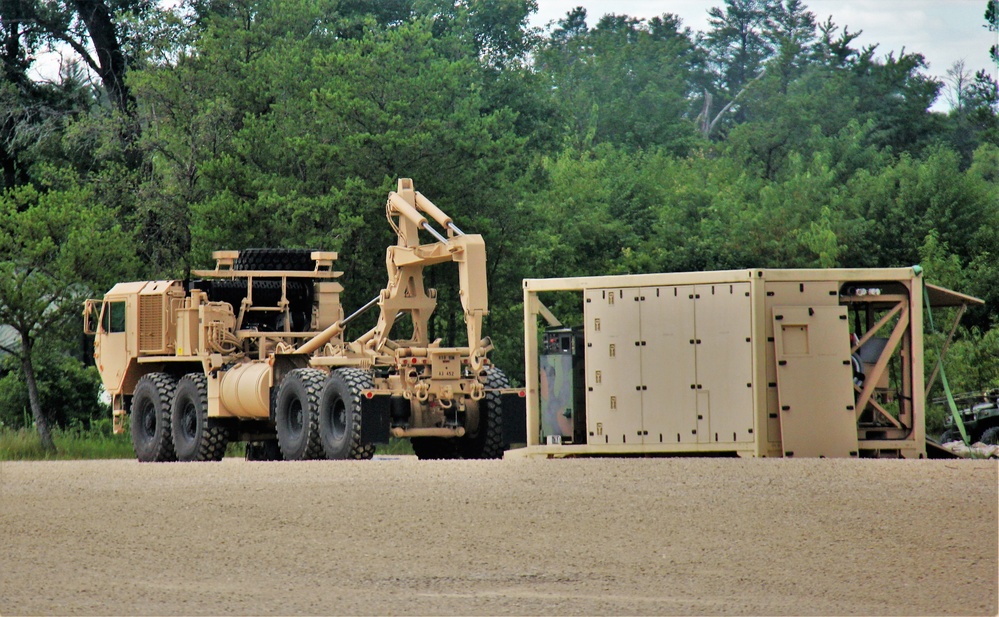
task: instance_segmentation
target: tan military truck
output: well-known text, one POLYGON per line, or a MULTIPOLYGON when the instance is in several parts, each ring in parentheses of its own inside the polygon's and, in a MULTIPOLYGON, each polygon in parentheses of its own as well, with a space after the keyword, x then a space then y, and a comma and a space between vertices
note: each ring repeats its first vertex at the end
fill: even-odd
POLYGON ((492 342, 482 335, 482 320, 488 311, 483 237, 462 232, 448 216, 414 188, 410 179, 401 179, 385 205, 387 218, 399 241, 387 250, 388 284, 375 298, 349 316, 344 318, 334 252, 289 249, 255 249, 215 252, 216 268, 192 273, 200 279, 187 283, 175 280, 118 283, 100 299, 85 302, 85 331, 95 335, 95 360, 112 403, 115 432, 124 432, 128 416, 135 453, 140 461, 220 461, 230 440, 247 441, 247 459, 371 459, 375 444, 408 437, 419 458, 498 458, 523 429, 524 393, 510 388, 506 376, 487 359, 492 342), (436 305, 437 290, 424 288, 424 267, 447 262, 457 263, 467 339, 465 347, 446 347, 428 338, 428 324, 436 305), (376 306, 381 310, 375 326, 354 340, 344 339, 345 327, 360 314, 376 306), (405 339, 390 336, 404 324, 409 331, 405 339), (420 231, 433 235, 435 242, 420 244, 420 231), (445 230, 439 233, 427 220, 428 216, 445 230))

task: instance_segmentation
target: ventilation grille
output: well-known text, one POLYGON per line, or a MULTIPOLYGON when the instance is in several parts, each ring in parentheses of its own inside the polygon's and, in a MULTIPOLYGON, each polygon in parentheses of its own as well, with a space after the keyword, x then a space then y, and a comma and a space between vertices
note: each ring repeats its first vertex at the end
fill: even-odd
POLYGON ((139 352, 156 353, 163 351, 165 334, 163 327, 163 295, 139 295, 139 352))

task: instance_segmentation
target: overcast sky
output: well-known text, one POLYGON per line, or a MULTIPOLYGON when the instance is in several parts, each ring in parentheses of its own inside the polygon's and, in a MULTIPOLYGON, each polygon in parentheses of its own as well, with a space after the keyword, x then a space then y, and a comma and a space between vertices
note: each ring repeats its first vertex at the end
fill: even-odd
MULTIPOLYGON (((997 41, 997 34, 988 32, 984 25, 985 0, 804 0, 804 4, 815 14, 817 22, 824 22, 829 16, 841 28, 845 26, 852 32, 862 31, 862 35, 853 43, 857 47, 878 43, 878 57, 902 50, 922 53, 929 65, 927 73, 942 78, 955 61, 963 59, 971 73, 984 68, 994 76, 997 70, 988 58, 988 48, 997 41)), ((696 32, 708 29, 707 12, 711 7, 724 5, 724 0, 538 0, 539 10, 532 21, 532 25, 543 26, 550 21, 559 19, 577 5, 587 9, 589 26, 606 13, 626 14, 635 17, 648 18, 667 13, 677 14, 686 25, 696 32)), ((933 108, 938 109, 945 105, 941 98, 933 108)))

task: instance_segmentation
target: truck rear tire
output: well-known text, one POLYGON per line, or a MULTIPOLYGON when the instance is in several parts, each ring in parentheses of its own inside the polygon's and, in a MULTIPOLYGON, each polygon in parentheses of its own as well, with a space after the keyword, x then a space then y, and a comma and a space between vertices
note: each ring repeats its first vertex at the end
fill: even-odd
POLYGON ((323 449, 327 459, 340 460, 348 459, 365 460, 372 458, 375 445, 363 443, 361 439, 361 394, 363 390, 373 388, 374 384, 370 372, 361 369, 345 368, 334 371, 325 382, 319 402, 319 428, 323 449))
POLYGON ((173 377, 165 373, 150 373, 140 378, 133 392, 131 407, 131 433, 133 448, 139 462, 162 462, 175 461, 176 457, 172 439, 170 415, 175 394, 176 382, 173 377))
POLYGON ((319 433, 319 400, 326 374, 322 371, 315 369, 296 369, 289 372, 281 382, 275 401, 275 420, 278 442, 284 460, 309 460, 321 458, 323 453, 322 444, 319 433))
MULTIPOLYGON (((467 459, 495 459, 502 458, 505 447, 503 440, 503 423, 501 397, 497 392, 487 392, 484 398, 479 401, 479 422, 475 430, 458 439, 458 451, 461 457, 467 459)), ((508 379, 502 371, 495 367, 489 367, 485 384, 486 389, 508 388, 510 384, 508 379)))
POLYGON ((987 445, 999 445, 999 426, 995 426, 987 429, 983 432, 979 441, 987 445))
POLYGON ((192 373, 183 377, 177 384, 171 415, 172 436, 176 455, 179 461, 222 461, 228 441, 227 431, 223 427, 213 426, 208 416, 207 377, 200 373, 192 373))

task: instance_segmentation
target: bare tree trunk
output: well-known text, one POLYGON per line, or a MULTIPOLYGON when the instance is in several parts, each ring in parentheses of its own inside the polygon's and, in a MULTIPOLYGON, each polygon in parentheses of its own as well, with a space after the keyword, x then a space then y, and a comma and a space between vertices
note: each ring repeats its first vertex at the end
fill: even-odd
POLYGON ((22 333, 21 363, 28 390, 30 406, 40 439, 43 450, 49 453, 56 453, 56 448, 51 433, 48 419, 41 407, 41 402, 34 370, 32 358, 32 340, 22 333))
POLYGON ((86 26, 96 56, 90 64, 97 64, 97 72, 101 79, 110 100, 120 113, 124 124, 118 129, 124 146, 124 156, 129 169, 140 169, 144 163, 143 154, 138 146, 141 129, 137 116, 136 102, 125 79, 129 66, 107 0, 74 0, 77 11, 86 26))
POLYGON ((709 122, 710 116, 710 110, 712 102, 712 95, 705 89, 705 104, 703 109, 699 118, 703 116, 701 124, 701 131, 704 138, 708 138, 722 117, 737 101, 748 88, 754 83, 762 78, 766 72, 766 68, 763 68, 757 76, 750 80, 715 117, 714 119, 709 122))
POLYGON ((103 0, 76 0, 75 4, 80 17, 85 23, 94 48, 101 78, 109 97, 115 106, 128 118, 134 114, 134 100, 125 82, 126 62, 109 8, 103 0))
MULTIPOLYGON (((31 87, 26 75, 28 66, 21 40, 22 31, 28 16, 21 2, 14 0, 0 0, 0 25, 4 34, 3 40, 0 46, 0 78, 13 86, 18 102, 7 102, 12 108, 20 107, 20 97, 31 87)), ((6 109, 0 122, 0 168, 3 174, 3 188, 11 188, 26 181, 24 171, 19 169, 17 151, 10 146, 15 136, 16 128, 16 110, 6 109)))

